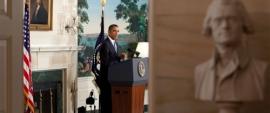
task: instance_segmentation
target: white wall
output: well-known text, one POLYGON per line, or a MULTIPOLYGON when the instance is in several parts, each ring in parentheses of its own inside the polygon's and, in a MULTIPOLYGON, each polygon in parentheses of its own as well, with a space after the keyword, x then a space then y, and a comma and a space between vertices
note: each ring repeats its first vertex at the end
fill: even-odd
POLYGON ((77 52, 78 48, 77 43, 77 34, 72 32, 68 33, 65 29, 65 25, 66 25, 72 21, 72 17, 77 17, 77 0, 52 0, 53 9, 52 12, 52 30, 46 31, 30 31, 31 42, 32 62, 32 67, 34 71, 37 70, 63 69, 67 70, 66 71, 66 81, 64 81, 64 104, 63 113, 70 113, 74 112, 74 108, 76 107, 75 95, 74 91, 74 84, 76 81, 77 74, 76 70, 77 66, 77 52))

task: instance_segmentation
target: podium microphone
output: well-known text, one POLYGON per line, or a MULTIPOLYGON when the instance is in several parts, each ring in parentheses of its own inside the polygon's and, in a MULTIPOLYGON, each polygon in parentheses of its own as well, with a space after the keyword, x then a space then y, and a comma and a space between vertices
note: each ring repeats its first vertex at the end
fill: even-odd
POLYGON ((135 54, 135 58, 139 58, 138 57, 140 53, 140 52, 133 50, 129 48, 127 50, 131 55, 135 54))

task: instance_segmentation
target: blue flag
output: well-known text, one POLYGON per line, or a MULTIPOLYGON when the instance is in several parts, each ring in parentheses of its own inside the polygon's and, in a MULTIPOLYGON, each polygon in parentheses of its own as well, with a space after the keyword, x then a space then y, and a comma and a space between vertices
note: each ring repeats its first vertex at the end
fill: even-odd
POLYGON ((102 15, 101 20, 101 30, 99 35, 96 41, 95 48, 96 50, 97 47, 97 45, 98 47, 105 38, 104 29, 104 18, 102 15))
POLYGON ((101 30, 99 35, 96 41, 95 47, 95 51, 93 56, 92 67, 92 71, 95 75, 97 84, 98 85, 100 84, 97 82, 100 76, 99 77, 100 73, 100 56, 99 54, 101 45, 105 38, 104 29, 104 13, 102 9, 101 25, 101 30))

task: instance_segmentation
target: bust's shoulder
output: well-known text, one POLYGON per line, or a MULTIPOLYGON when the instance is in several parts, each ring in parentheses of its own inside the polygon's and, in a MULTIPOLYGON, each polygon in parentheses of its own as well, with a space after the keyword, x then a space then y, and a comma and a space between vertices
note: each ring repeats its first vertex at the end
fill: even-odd
POLYGON ((195 76, 195 81, 200 81, 204 78, 208 76, 211 76, 211 72, 213 71, 212 67, 213 69, 213 59, 210 59, 202 63, 197 65, 195 68, 194 72, 195 76))
POLYGON ((213 68, 213 59, 210 59, 202 63, 197 65, 195 68, 194 78, 195 92, 195 98, 202 100, 210 100, 212 101, 214 97, 214 86, 215 80, 213 68))
POLYGON ((195 68, 195 72, 202 72, 208 70, 210 67, 211 69, 212 64, 213 66, 213 61, 214 60, 210 59, 206 61, 197 65, 195 68))
POLYGON ((256 71, 258 74, 262 74, 266 72, 268 67, 268 64, 264 61, 263 61, 256 59, 252 59, 250 63, 249 68, 256 70, 256 71))
POLYGON ((252 66, 254 66, 258 68, 265 68, 269 65, 264 61, 262 61, 257 59, 253 59, 251 60, 252 66))

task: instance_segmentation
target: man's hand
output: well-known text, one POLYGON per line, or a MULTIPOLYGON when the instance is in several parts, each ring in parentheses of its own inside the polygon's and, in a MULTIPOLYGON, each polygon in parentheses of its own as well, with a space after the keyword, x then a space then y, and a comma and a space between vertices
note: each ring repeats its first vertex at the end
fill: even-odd
POLYGON ((120 54, 120 60, 122 61, 127 60, 128 56, 126 52, 125 54, 124 52, 120 54))

